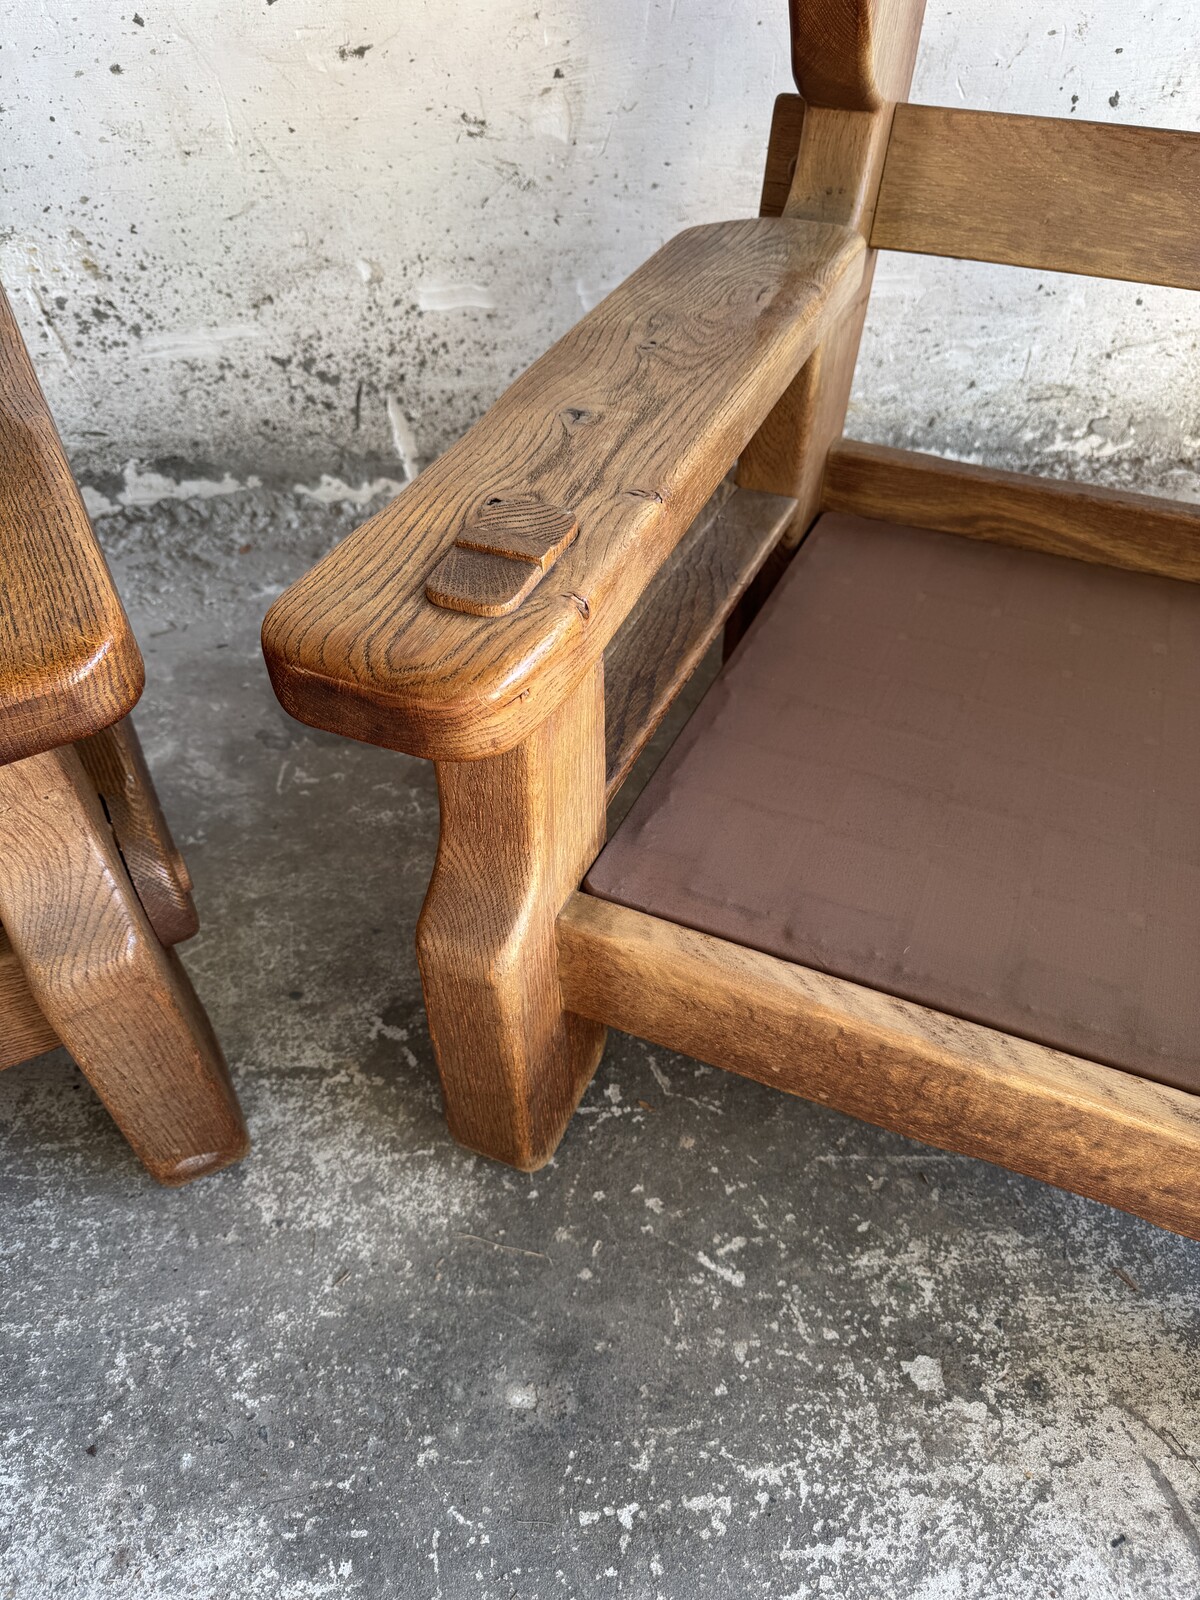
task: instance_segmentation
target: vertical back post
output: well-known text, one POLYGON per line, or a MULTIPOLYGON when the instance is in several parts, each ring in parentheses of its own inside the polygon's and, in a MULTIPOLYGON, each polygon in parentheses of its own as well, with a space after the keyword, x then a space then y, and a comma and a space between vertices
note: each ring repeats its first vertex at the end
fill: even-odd
MULTIPOLYGON (((784 215, 849 225, 869 238, 895 104, 908 96, 926 0, 790 0, 793 72, 805 105, 799 150, 784 215)), ((788 495, 799 501, 772 567, 776 577, 788 553, 805 534, 819 508, 822 475, 828 448, 842 433, 873 273, 874 257, 869 253, 858 301, 797 376, 740 457, 738 485, 788 495)))

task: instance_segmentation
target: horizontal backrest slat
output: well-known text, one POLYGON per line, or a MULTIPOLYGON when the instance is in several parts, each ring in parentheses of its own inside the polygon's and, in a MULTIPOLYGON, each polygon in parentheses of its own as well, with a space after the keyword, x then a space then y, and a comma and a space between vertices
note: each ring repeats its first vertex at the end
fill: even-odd
POLYGON ((986 261, 1192 289, 1200 288, 1200 133, 904 104, 897 106, 870 242, 876 248, 986 261))

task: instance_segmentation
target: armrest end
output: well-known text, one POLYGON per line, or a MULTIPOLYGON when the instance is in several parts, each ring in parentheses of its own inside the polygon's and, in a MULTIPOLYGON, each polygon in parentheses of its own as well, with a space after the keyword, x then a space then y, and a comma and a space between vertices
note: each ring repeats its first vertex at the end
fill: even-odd
POLYGON ((0 291, 0 575, 5 603, 0 609, 0 765, 83 738, 119 720, 138 702, 144 679, 142 659, 77 488, 8 303, 0 291))
MULTIPOLYGON (((780 217, 691 228, 668 243, 525 373, 472 429, 401 494, 276 601, 264 624, 263 645, 276 693, 292 715, 330 731, 442 761, 495 755, 521 741, 582 680, 776 400, 854 296, 862 280, 865 246, 861 234, 836 225, 780 217), (453 546, 478 551, 481 509, 510 499, 535 500, 578 529, 546 571, 496 597, 505 573, 481 576, 476 615, 434 603, 428 592, 444 593, 444 559, 453 546)), ((532 555, 484 549, 516 569, 532 555)))

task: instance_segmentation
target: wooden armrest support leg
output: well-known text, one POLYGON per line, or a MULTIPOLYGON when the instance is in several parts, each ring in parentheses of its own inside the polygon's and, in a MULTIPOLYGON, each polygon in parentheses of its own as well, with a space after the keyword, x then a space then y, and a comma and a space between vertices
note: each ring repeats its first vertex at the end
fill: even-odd
POLYGON ((159 942, 135 891, 94 788, 74 748, 67 746, 0 767, 0 918, 37 1006, 78 1063, 136 1153, 157 1180, 175 1185, 238 1160, 249 1148, 246 1130, 219 1046, 177 956, 159 942))
MULTIPOLYGON (((811 12, 824 9, 793 0, 793 67, 804 103, 801 114, 777 116, 772 138, 799 138, 792 179, 781 215, 843 225, 870 237, 896 102, 908 94, 926 0, 895 0, 890 8, 860 5, 828 7, 828 27, 816 27, 811 12), (843 35, 836 24, 840 17, 850 30, 843 35)), ((818 513, 826 455, 843 431, 874 273, 875 251, 867 250, 857 301, 812 353, 739 457, 738 486, 785 495, 798 503, 789 528, 726 628, 725 651, 728 656, 773 588, 818 513)), ((767 171, 786 169, 786 150, 774 150, 767 171)), ((764 214, 775 211, 775 186, 764 190, 764 214)))
POLYGON ((172 946, 192 938, 200 925, 191 895, 191 876, 173 839, 161 807, 132 719, 128 717, 75 745, 84 768, 99 793, 113 829, 121 855, 143 907, 162 945, 172 946))
POLYGON ((605 841, 605 755, 602 663, 597 663, 565 702, 519 746, 503 754, 477 761, 437 763, 442 829, 436 864, 417 930, 418 957, 450 1130, 459 1141, 477 1152, 531 1172, 549 1160, 602 1055, 604 1026, 564 1011, 558 987, 556 917, 605 841))

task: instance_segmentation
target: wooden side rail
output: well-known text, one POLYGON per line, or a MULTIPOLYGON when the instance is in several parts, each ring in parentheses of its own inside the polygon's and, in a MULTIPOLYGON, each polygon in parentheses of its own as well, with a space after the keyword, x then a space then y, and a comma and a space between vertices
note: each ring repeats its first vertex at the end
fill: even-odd
POLYGON ((1200 288, 1200 137, 1199 133, 909 104, 896 107, 871 233, 873 248, 978 260, 1193 289, 1200 288))
POLYGON ((1188 1237, 1200 1238, 1200 1098, 1003 1034, 582 894, 574 894, 557 919, 562 1001, 569 1011, 942 1148, 976 1156, 1134 1213, 1188 1237))
POLYGON ((0 928, 0 1069, 15 1065, 56 1046, 59 1042, 58 1035, 33 998, 23 968, 4 931, 0 928))
POLYGON ((0 291, 0 588, 0 763, 11 762, 91 734, 124 716, 138 700, 144 680, 142 659, 98 545, 10 307, 0 291))
POLYGON ((607 790, 610 797, 619 788, 643 748, 783 534, 794 511, 796 502, 786 497, 738 489, 727 479, 661 568, 609 646, 604 657, 607 790))
POLYGON ((1200 505, 961 463, 933 456, 844 439, 832 447, 827 458, 822 491, 822 508, 1048 552, 1096 563, 1188 581, 1200 581, 1200 505))
MULTIPOLYGON (((439 760, 477 759, 509 750, 530 734, 581 683, 760 422, 859 290, 864 249, 862 236, 836 224, 786 219, 757 219, 691 229, 671 241, 520 378, 480 422, 385 509, 337 548, 273 605, 264 625, 264 650, 277 695, 293 716, 332 731, 439 760), (478 616, 430 602, 426 584, 482 506, 538 496, 562 534, 552 566, 507 615, 478 616)), ((481 567, 497 605, 509 605, 530 551, 488 545, 481 567)), ((461 570, 450 587, 461 595, 461 570)))

